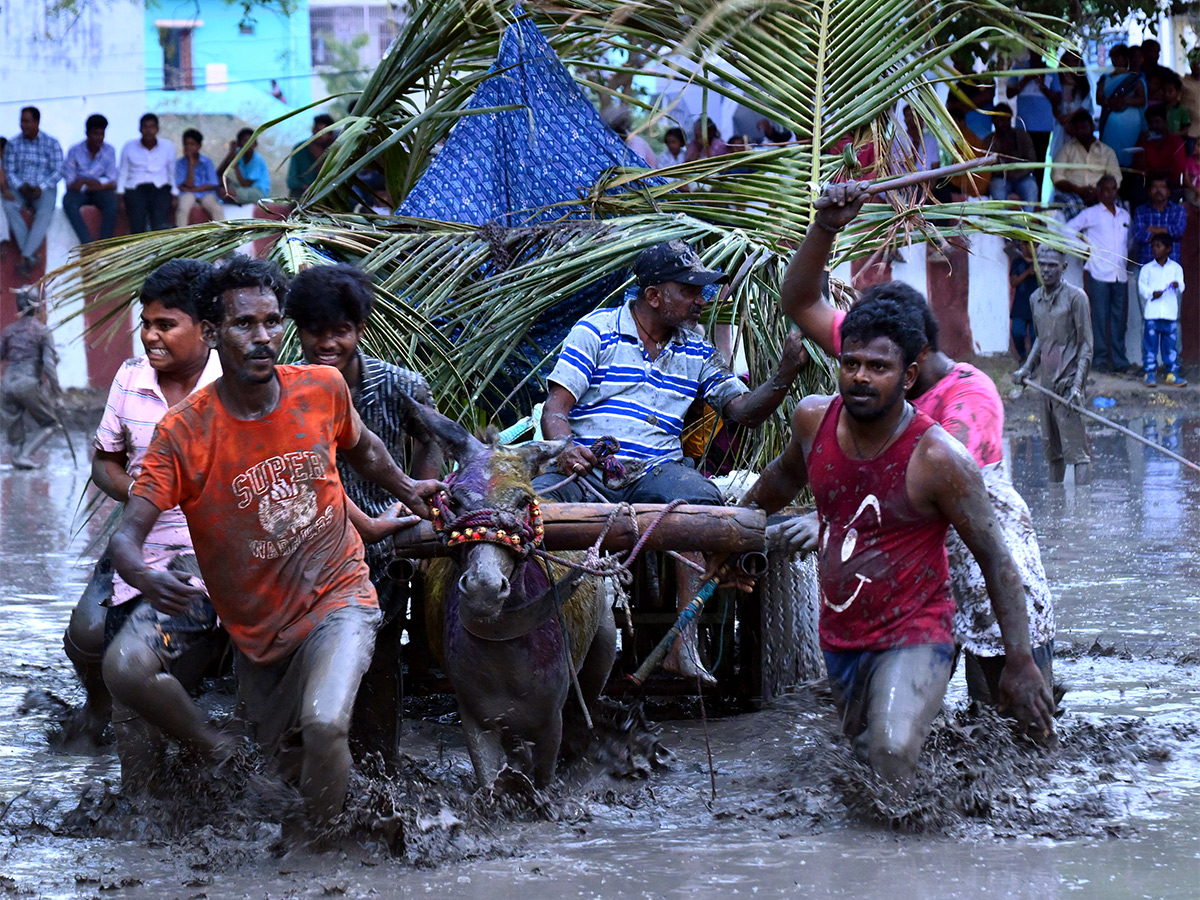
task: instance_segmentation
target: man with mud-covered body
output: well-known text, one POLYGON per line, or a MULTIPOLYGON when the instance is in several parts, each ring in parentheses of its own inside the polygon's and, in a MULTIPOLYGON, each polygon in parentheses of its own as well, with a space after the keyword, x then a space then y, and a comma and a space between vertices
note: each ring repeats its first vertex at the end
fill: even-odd
POLYGON ((854 739, 856 749, 882 777, 903 790, 910 784, 921 748, 942 702, 954 659, 953 614, 945 543, 949 526, 954 527, 981 566, 1003 637, 1007 657, 998 687, 1000 706, 1011 708, 1022 724, 1047 737, 1053 734, 1053 700, 1032 654, 1020 576, 1005 546, 977 465, 960 442, 903 398, 918 376, 916 359, 925 343, 922 319, 913 309, 883 296, 856 304, 840 326, 839 395, 805 397, 792 415, 792 436, 784 452, 769 464, 742 502, 772 513, 789 503, 806 483, 812 488, 820 521, 818 575, 822 599, 819 628, 829 679, 847 736, 854 739))
MULTIPOLYGON (((888 297, 916 311, 922 317, 926 341, 917 358, 918 376, 906 398, 963 444, 980 468, 1005 542, 1021 575, 1033 653, 1048 687, 1053 688, 1052 664, 1055 623, 1052 598, 1028 507, 1013 486, 1003 462, 1004 407, 992 379, 974 366, 953 360, 938 348, 938 324, 924 296, 904 282, 894 281, 867 288, 861 298, 888 297)), ((857 216, 867 198, 865 181, 830 185, 816 203, 814 222, 789 266, 781 290, 781 310, 831 357, 841 353, 840 325, 847 315, 823 298, 820 287, 836 234, 857 216)), ((1004 665, 1004 645, 981 569, 955 531, 951 530, 947 546, 952 584, 957 606, 954 623, 956 641, 964 653, 966 680, 971 699, 994 706, 998 703, 998 681, 1004 665)), ((794 535, 797 550, 815 547, 816 527, 814 522, 794 535)))
MULTIPOLYGON (((1063 281, 1067 260, 1062 252, 1042 246, 1036 253, 1042 284, 1031 296, 1030 303, 1037 335, 1026 361, 1011 375, 1014 384, 1023 385, 1031 374, 1040 369, 1042 385, 1077 407, 1082 403, 1093 356, 1094 334, 1088 296, 1084 291, 1063 281)), ((1041 423, 1050 481, 1063 483, 1067 464, 1074 465, 1075 484, 1087 484, 1091 480, 1090 447, 1082 415, 1076 410, 1044 395, 1041 411, 1041 423)))
POLYGON ((38 286, 29 285, 14 290, 18 319, 0 332, 0 362, 4 367, 0 382, 0 422, 12 448, 12 466, 17 469, 31 469, 39 467, 32 457, 52 437, 58 419, 54 401, 60 392, 57 373, 57 353, 50 328, 37 317, 42 304, 38 286), (27 438, 24 421, 26 413, 39 428, 32 436, 27 438))
MULTIPOLYGON (((363 477, 380 484, 428 517, 427 498, 445 486, 435 481, 414 482, 397 467, 378 438, 363 428, 341 374, 329 367, 276 366, 284 328, 279 299, 285 288, 282 274, 272 263, 237 257, 212 276, 199 304, 205 337, 221 358, 223 376, 175 406, 160 422, 110 549, 117 571, 157 609, 176 615, 205 593, 170 573, 148 569, 142 561, 142 543, 161 510, 178 505, 184 512, 210 599, 234 643, 239 699, 263 749, 295 777, 313 818, 326 821, 343 809, 351 764, 347 735, 354 697, 371 657, 379 613, 360 538, 350 520, 349 505, 335 467, 338 451, 363 477)), ((417 522, 416 515, 396 520, 404 526, 417 522)))

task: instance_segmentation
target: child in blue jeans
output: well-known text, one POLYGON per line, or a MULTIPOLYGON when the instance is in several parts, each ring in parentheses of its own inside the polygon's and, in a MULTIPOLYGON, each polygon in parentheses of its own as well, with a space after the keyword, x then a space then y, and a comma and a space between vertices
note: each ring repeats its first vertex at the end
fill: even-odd
POLYGON ((1138 280, 1139 295, 1144 305, 1143 359, 1146 386, 1157 387, 1157 360, 1161 353, 1163 367, 1168 371, 1163 383, 1181 388, 1188 383, 1181 375, 1177 352, 1178 324, 1180 309, 1180 296, 1184 289, 1184 276, 1181 266, 1169 258, 1173 240, 1167 234, 1154 234, 1151 239, 1151 247, 1154 259, 1142 267, 1138 280))

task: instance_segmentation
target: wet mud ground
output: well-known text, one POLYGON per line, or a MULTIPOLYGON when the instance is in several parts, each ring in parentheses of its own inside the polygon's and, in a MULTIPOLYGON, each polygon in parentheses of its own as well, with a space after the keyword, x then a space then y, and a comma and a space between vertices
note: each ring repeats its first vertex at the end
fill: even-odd
MULTIPOLYGON (((1134 441, 1096 430, 1096 483, 1087 487, 1048 485, 1037 438, 1015 415, 1010 454, 1015 483, 1030 504, 1059 611, 1057 678, 1067 685, 1061 749, 1052 755, 1020 745, 1004 723, 970 715, 959 674, 927 748, 921 786, 907 804, 876 802, 867 776, 850 760, 821 685, 802 686, 761 712, 678 719, 652 705, 646 714, 663 719, 657 738, 673 758, 641 780, 576 770, 567 782, 515 809, 472 798, 470 769, 450 703, 414 704, 405 728, 402 777, 357 779, 348 829, 360 837, 323 852, 290 849, 280 840, 279 813, 294 802, 249 758, 214 782, 184 759, 174 760, 178 799, 133 807, 120 796, 115 754, 80 755, 52 750, 47 739, 62 701, 82 698, 61 648, 61 633, 91 567, 80 551, 96 523, 72 540, 72 523, 85 476, 73 474, 66 448, 55 449, 49 469, 26 474, 0 469, 0 897, 168 897, 191 898, 425 896, 467 898, 817 896, 1190 898, 1200 896, 1200 573, 1195 547, 1200 530, 1200 478, 1134 441)), ((1200 459, 1200 422, 1159 415, 1126 423, 1191 459, 1200 459)), ((634 761, 649 766, 645 741, 634 761)))

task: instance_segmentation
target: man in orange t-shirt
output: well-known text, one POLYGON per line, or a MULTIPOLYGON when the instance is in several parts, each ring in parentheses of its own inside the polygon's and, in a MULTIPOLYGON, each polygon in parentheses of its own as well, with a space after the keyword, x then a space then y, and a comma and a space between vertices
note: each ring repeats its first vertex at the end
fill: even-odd
MULTIPOLYGON (((315 818, 327 820, 343 808, 351 763, 347 737, 355 694, 371 658, 379 612, 359 536, 336 467, 338 453, 366 480, 382 485, 421 515, 430 515, 426 500, 444 486, 434 480, 414 482, 397 467, 379 438, 362 426, 343 378, 334 368, 276 366, 284 326, 279 301, 286 287, 282 273, 270 262, 238 257, 212 275, 198 302, 205 337, 221 358, 223 376, 177 405, 161 419, 110 550, 117 571, 157 609, 178 615, 205 592, 167 572, 148 569, 142 561, 141 544, 160 511, 179 505, 186 518, 209 597, 235 645, 239 698, 262 746, 299 779, 299 786, 315 818)), ((225 747, 200 748, 219 758, 225 747)), ((406 526, 419 520, 414 514, 397 520, 406 526)))

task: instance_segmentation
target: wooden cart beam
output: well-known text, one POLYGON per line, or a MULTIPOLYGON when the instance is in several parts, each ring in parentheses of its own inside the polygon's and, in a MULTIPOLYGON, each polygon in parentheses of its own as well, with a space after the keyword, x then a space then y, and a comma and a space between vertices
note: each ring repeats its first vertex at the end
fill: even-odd
MULTIPOLYGON (((666 514, 655 528, 646 545, 648 549, 663 550, 744 553, 765 550, 766 515, 761 511, 738 507, 683 505, 666 514)), ((542 502, 541 508, 545 530, 544 547, 551 552, 587 549, 594 545, 617 507, 613 504, 560 503, 542 502)), ((629 550, 666 508, 666 504, 634 504, 632 508, 637 519, 636 531, 629 513, 617 515, 600 549, 614 551, 629 550)), ((442 556, 447 553, 429 522, 422 522, 394 536, 393 545, 397 556, 416 559, 442 556)))

